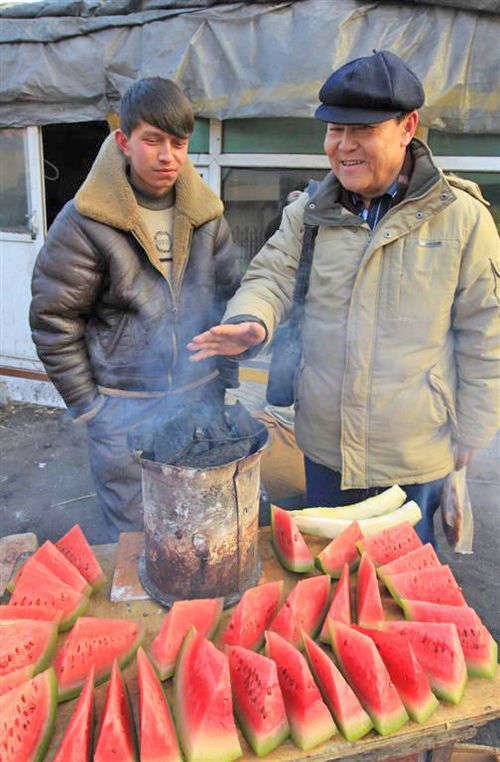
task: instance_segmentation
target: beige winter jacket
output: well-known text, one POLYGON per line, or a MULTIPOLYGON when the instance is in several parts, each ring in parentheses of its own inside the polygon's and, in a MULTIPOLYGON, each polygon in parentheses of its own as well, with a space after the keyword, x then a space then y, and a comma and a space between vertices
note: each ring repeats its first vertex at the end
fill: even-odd
POLYGON ((339 184, 331 172, 309 201, 306 193, 284 210, 281 226, 252 262, 239 290, 229 303, 224 319, 241 314, 253 314, 266 324, 269 339, 290 308, 294 277, 301 247, 303 222, 319 225, 305 312, 302 361, 296 378, 296 435, 299 446, 312 460, 341 472, 343 489, 427 482, 444 476, 453 469, 452 439, 472 447, 486 446, 498 428, 500 401, 500 249, 496 228, 476 185, 458 178, 444 176, 434 165, 428 148, 416 139, 410 146, 416 163, 406 198, 386 214, 374 230, 338 203, 339 184))

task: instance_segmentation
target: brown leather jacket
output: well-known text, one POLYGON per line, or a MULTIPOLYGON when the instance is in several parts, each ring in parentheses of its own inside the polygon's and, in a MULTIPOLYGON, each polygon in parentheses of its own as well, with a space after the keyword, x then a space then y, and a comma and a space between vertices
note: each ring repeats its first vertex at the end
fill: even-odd
POLYGON ((65 206, 52 225, 34 268, 30 320, 34 343, 47 372, 74 417, 92 418, 102 403, 99 389, 137 396, 152 396, 169 391, 199 386, 220 373, 225 386, 237 386, 237 364, 218 357, 195 363, 189 361, 186 343, 195 335, 220 322, 227 301, 237 289, 240 278, 239 264, 220 200, 201 179, 189 161, 176 182, 173 239, 173 261, 171 284, 166 280, 156 267, 153 245, 143 224, 135 198, 126 176, 124 159, 111 135, 104 143, 91 171, 74 199, 65 206))

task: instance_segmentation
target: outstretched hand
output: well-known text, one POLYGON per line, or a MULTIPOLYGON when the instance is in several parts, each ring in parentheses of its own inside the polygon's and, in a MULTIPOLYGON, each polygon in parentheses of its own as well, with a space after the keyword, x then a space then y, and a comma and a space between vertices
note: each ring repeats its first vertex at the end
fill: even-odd
POLYGON ((215 326, 203 333, 196 336, 187 344, 187 348, 194 353, 189 359, 193 361, 200 361, 216 355, 231 356, 237 355, 264 341, 266 337, 266 329, 258 322, 243 322, 238 324, 223 324, 215 326))

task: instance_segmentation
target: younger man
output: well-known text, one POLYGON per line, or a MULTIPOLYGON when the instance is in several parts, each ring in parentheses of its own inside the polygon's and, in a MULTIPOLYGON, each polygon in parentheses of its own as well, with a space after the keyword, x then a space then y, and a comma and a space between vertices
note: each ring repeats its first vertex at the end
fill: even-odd
POLYGON ((136 81, 123 96, 120 114, 121 126, 104 143, 89 174, 73 200, 66 205, 52 225, 34 268, 30 317, 33 338, 39 356, 74 419, 88 424, 91 468, 102 510, 109 528, 109 540, 115 540, 120 532, 142 528, 140 470, 127 445, 127 434, 148 419, 168 413, 198 396, 221 395, 225 387, 237 385, 237 365, 214 357, 197 365, 189 362, 185 346, 190 338, 220 321, 227 301, 239 285, 239 267, 221 202, 199 176, 186 155, 195 120, 189 101, 172 81, 156 77, 136 81))

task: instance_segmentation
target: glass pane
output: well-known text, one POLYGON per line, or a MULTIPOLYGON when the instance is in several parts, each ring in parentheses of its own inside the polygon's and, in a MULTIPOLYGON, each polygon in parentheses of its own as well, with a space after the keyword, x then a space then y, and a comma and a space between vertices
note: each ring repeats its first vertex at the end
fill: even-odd
POLYGON ((28 231, 28 198, 25 153, 25 132, 21 129, 6 129, 0 131, 0 230, 24 233, 28 231))
POLYGON ((288 169, 273 169, 227 168, 222 172, 222 197, 225 207, 225 215, 231 229, 235 242, 239 248, 244 268, 279 225, 282 211, 289 193, 295 190, 303 190, 310 179, 322 179, 326 174, 326 170, 288 169))
POLYGON ((500 173, 490 172, 466 172, 458 171, 453 173, 459 176, 472 181, 478 184, 484 197, 490 204, 489 210, 493 217, 498 230, 500 233, 500 173))
POLYGON ((430 130, 428 141, 430 148, 435 155, 461 156, 494 156, 500 154, 500 135, 496 134, 456 134, 430 130))
POLYGON ((238 119, 223 121, 223 153, 278 153, 323 154, 323 144, 326 128, 325 123, 314 119, 300 118, 277 119, 272 118, 238 119))
POLYGON ((209 120, 207 119, 196 118, 195 123, 194 130, 189 143, 189 153, 208 153, 209 149, 209 120))

